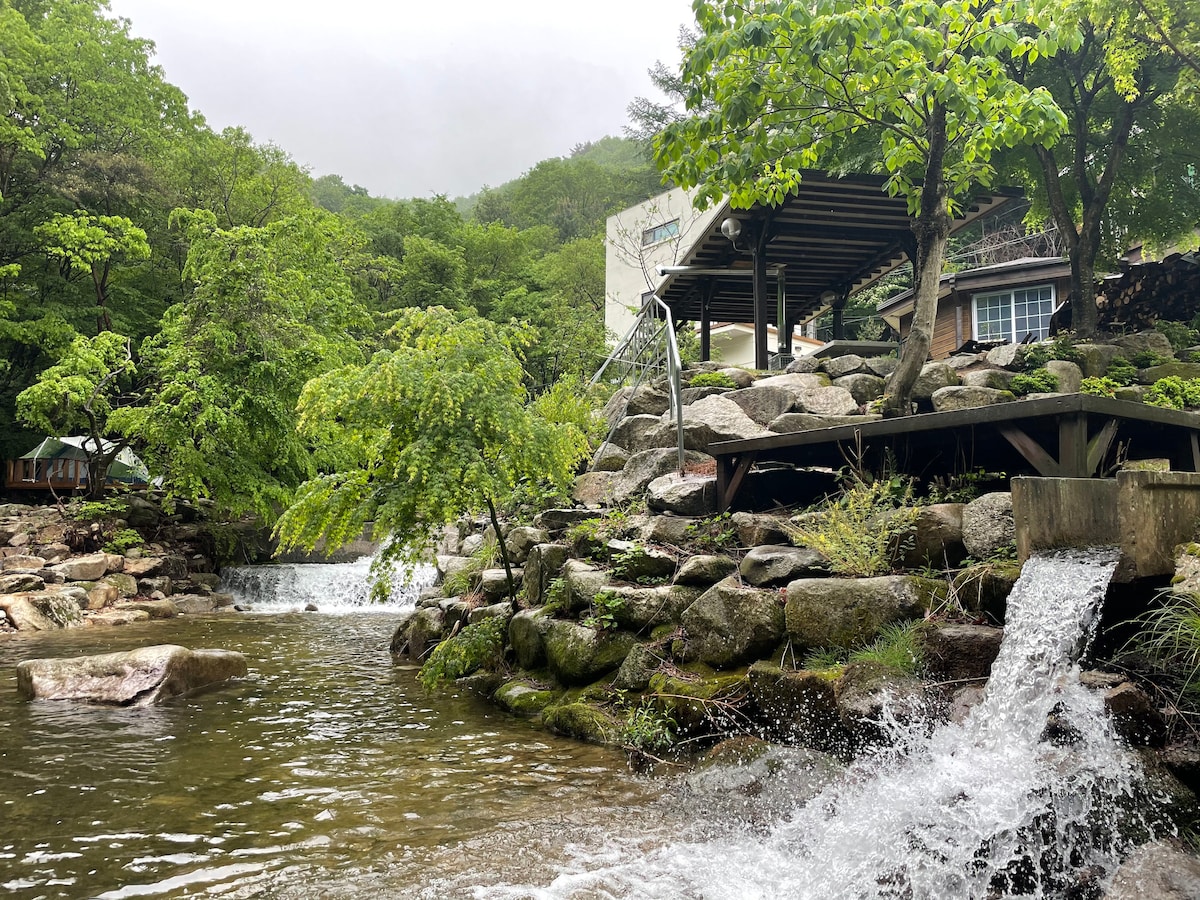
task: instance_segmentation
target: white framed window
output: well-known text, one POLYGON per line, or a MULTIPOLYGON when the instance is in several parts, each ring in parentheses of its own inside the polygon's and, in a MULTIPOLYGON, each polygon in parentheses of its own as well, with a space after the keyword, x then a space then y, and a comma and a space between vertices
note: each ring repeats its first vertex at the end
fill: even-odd
POLYGON ((661 242, 673 237, 678 236, 680 222, 678 218, 651 227, 644 230, 642 236, 642 246, 647 246, 661 242))
POLYGON ((1030 333, 1036 341, 1048 336, 1049 324, 1055 305, 1054 285, 1035 286, 973 295, 973 331, 975 340, 1007 340, 1013 342, 1023 341, 1030 333))

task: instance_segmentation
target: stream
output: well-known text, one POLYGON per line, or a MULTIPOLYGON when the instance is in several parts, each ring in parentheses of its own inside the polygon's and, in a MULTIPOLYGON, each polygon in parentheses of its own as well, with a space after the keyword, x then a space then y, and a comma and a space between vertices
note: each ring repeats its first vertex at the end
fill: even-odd
POLYGON ((964 723, 940 726, 894 723, 896 748, 858 761, 807 804, 794 801, 772 818, 695 789, 686 774, 646 779, 630 774, 620 753, 551 736, 466 694, 424 692, 412 667, 394 665, 387 649, 398 607, 412 603, 412 591, 400 584, 389 607, 371 606, 361 591, 334 598, 316 583, 359 571, 351 567, 276 567, 227 573, 227 584, 254 612, 0 639, 0 768, 0 889, 18 898, 232 897, 325 898, 694 898, 698 900, 873 898, 1057 897, 1076 872, 1112 871, 1123 850, 1118 802, 1136 791, 1138 765, 1115 740, 1096 696, 1080 687, 1073 657, 1086 640, 1114 560, 1102 558, 1032 561, 1009 603, 1010 626, 987 693, 964 723), (100 653, 157 643, 241 650, 251 672, 244 681, 150 709, 115 709, 16 699, 14 664, 24 658, 100 653), (1071 745, 1049 744, 1040 734, 1051 709, 1080 737, 1071 745), (320 594, 319 612, 293 612, 320 594))

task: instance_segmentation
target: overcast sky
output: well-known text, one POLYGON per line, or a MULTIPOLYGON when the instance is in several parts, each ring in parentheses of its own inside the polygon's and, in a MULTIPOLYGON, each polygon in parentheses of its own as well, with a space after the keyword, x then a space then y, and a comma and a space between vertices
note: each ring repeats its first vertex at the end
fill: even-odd
POLYGON ((216 130, 234 124, 245 126, 258 141, 275 141, 315 175, 334 173, 379 195, 398 197, 465 194, 515 178, 545 157, 565 155, 577 143, 621 133, 628 103, 638 95, 655 95, 645 71, 657 60, 678 63, 678 26, 692 22, 690 0, 345 0, 333 3, 308 0, 110 0, 113 13, 132 20, 134 33, 157 42, 157 62, 216 130))

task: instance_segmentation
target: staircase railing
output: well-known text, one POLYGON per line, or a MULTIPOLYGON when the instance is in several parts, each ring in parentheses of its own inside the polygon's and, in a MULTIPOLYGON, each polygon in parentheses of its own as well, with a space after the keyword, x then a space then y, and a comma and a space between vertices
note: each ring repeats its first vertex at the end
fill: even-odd
POLYGON ((608 443, 628 407, 632 395, 650 374, 665 373, 667 379, 670 415, 675 423, 677 434, 678 468, 680 475, 684 473, 685 457, 681 391, 681 365, 673 318, 669 307, 653 293, 645 301, 634 323, 613 352, 609 355, 591 380, 592 385, 598 383, 607 376, 611 383, 624 384, 633 379, 632 388, 626 399, 622 416, 617 417, 604 442, 608 443))

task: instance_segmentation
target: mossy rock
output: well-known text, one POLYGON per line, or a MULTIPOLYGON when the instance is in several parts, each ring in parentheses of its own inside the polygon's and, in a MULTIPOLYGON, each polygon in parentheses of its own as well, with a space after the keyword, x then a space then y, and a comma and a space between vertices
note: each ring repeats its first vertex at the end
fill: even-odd
POLYGON ((544 643, 547 662, 558 680, 565 685, 575 685, 587 683, 618 668, 637 641, 635 636, 627 632, 603 632, 571 621, 551 620, 544 635, 544 643))
POLYGON ((852 649, 870 644, 884 625, 922 618, 928 609, 940 607, 945 601, 947 586, 944 581, 913 576, 882 576, 862 579, 812 578, 793 581, 787 587, 786 620, 787 632, 796 645, 804 647, 824 647, 852 649))
POLYGON ((552 731, 558 734, 596 744, 606 745, 618 743, 622 728, 615 718, 605 710, 585 702, 572 702, 548 707, 542 711, 542 723, 552 731))
POLYGON ((981 563, 961 570, 954 578, 952 584, 952 594, 966 611, 982 614, 995 623, 1002 624, 1005 618, 1007 598, 1020 575, 1021 565, 1014 561, 981 563))
POLYGON ((704 664, 691 664, 676 674, 660 672, 651 676, 648 692, 659 712, 673 719, 680 733, 691 734, 732 731, 744 724, 744 718, 733 719, 723 706, 711 701, 724 701, 746 692, 747 682, 746 669, 717 673, 704 664))
POLYGON ((843 669, 823 670, 786 670, 771 662, 761 661, 751 666, 748 673, 751 695, 754 699, 758 717, 768 735, 820 751, 844 756, 848 746, 848 736, 839 717, 835 684, 843 669))
POLYGON ((495 703, 514 715, 529 718, 535 717, 543 712, 556 698, 556 692, 546 689, 540 688, 522 680, 512 680, 501 685, 494 694, 495 703))

